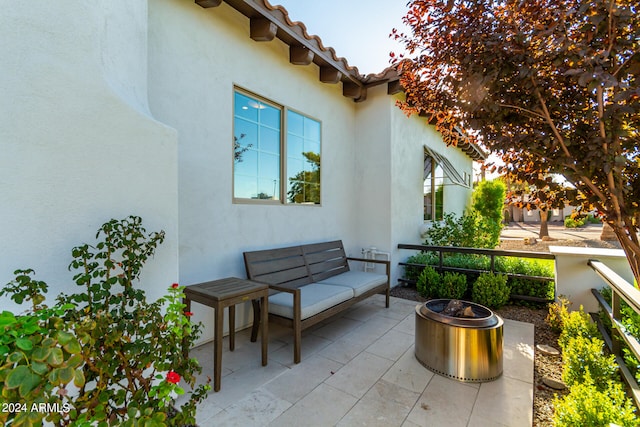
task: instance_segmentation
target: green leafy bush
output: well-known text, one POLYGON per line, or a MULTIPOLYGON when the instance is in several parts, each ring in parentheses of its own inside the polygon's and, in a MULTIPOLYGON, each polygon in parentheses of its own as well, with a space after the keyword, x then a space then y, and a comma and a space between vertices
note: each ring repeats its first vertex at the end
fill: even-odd
POLYGON ((5 310, 0 316, 0 404, 9 402, 24 404, 26 409, 37 403, 52 403, 63 410, 49 413, 36 411, 0 412, 0 423, 16 425, 39 425, 45 420, 56 425, 186 425, 195 423, 196 404, 203 399, 209 388, 208 384, 195 387, 195 374, 202 371, 196 359, 188 359, 182 351, 183 346, 191 347, 199 335, 202 324, 192 324, 184 310, 182 287, 175 283, 169 287, 167 296, 152 303, 147 302, 144 291, 135 288, 145 262, 154 255, 156 247, 164 240, 164 232, 146 234, 139 217, 132 216, 127 219, 105 223, 95 236, 102 239, 94 246, 86 244, 72 249, 73 260, 68 268, 77 271, 73 279, 82 289, 79 293, 59 296, 57 304, 50 309, 41 304, 45 300, 46 284, 31 279, 32 270, 17 270, 16 279, 3 288, 0 295, 8 294, 18 303, 31 300, 32 310, 26 314, 17 316, 5 310), (182 407, 176 407, 173 398, 185 392, 178 384, 182 380, 194 390, 182 407), (76 387, 72 391, 68 387, 71 383, 76 387))
POLYGON ((466 275, 452 272, 445 272, 442 276, 441 285, 436 290, 436 297, 440 298, 461 299, 465 294, 467 290, 467 280, 466 275))
POLYGON ((506 187, 504 182, 498 178, 494 180, 484 180, 479 183, 474 190, 472 196, 472 209, 479 214, 481 225, 487 236, 487 247, 494 248, 499 244, 500 235, 502 228, 504 204, 506 195, 506 187))
POLYGON ((567 228, 579 228, 584 226, 585 225, 585 221, 584 219, 576 218, 575 219, 570 217, 571 216, 567 216, 564 220, 564 226, 567 228))
POLYGON ((564 365, 562 379, 569 387, 586 381, 586 376, 589 375, 595 382, 596 387, 604 386, 615 378, 614 376, 617 372, 617 366, 614 355, 605 356, 604 351, 604 342, 600 339, 596 337, 588 338, 580 335, 569 338, 563 351, 563 357, 564 365))
MULTIPOLYGON (((406 263, 410 264, 433 265, 438 264, 438 258, 436 254, 432 252, 420 252, 407 258, 406 263)), ((417 281, 419 276, 422 271, 422 267, 405 266, 405 270, 404 277, 409 280, 417 281)))
POLYGON ((501 307, 508 302, 511 291, 507 283, 507 276, 500 274, 486 273, 482 273, 473 285, 472 292, 472 299, 473 301, 485 306, 496 309, 501 307))
POLYGON ((483 222, 479 214, 474 211, 470 211, 457 218, 451 213, 445 214, 442 222, 432 222, 431 226, 425 233, 425 245, 463 247, 480 248, 495 248, 499 242, 499 232, 497 242, 492 232, 492 228, 483 222))
MULTIPOLYGON (((499 272, 522 275, 544 277, 555 277, 553 261, 549 260, 530 259, 515 257, 496 257, 495 262, 495 270, 499 272)), ((542 281, 538 280, 514 277, 508 277, 508 283, 511 288, 512 295, 520 295, 529 296, 547 299, 553 299, 555 295, 555 281, 542 281)))
POLYGON ((568 308, 570 304, 569 300, 565 296, 560 295, 554 303, 549 304, 548 313, 546 318, 546 322, 555 333, 561 333, 564 327, 564 319, 568 317, 568 308))
POLYGON ((578 311, 566 312, 563 316, 562 321, 563 329, 558 339, 558 343, 564 352, 567 348, 571 338, 580 337, 588 339, 597 336, 597 326, 590 320, 589 315, 584 312, 582 306, 578 311))
POLYGON ((606 383, 604 387, 598 387, 591 378, 587 375, 584 382, 573 385, 570 389, 570 393, 562 398, 555 398, 554 403, 554 426, 559 427, 574 427, 578 426, 601 427, 609 427, 611 423, 621 426, 638 426, 638 421, 635 416, 633 403, 626 396, 620 383, 610 382, 606 383))
POLYGON ((436 297, 437 293, 437 289, 440 287, 442 278, 440 274, 433 268, 427 265, 420 274, 416 285, 418 293, 422 296, 426 298, 432 297, 436 297))

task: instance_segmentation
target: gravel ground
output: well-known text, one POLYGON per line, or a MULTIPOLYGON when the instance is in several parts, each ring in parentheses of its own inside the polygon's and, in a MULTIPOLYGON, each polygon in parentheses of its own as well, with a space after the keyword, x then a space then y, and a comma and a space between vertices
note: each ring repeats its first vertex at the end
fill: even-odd
MULTIPOLYGON (((552 356, 544 354, 536 348, 534 362, 534 386, 533 427, 546 427, 553 426, 553 399, 567 394, 566 390, 560 391, 550 388, 543 383, 544 377, 561 382, 562 369, 563 365, 561 356, 552 356)), ((531 308, 518 305, 509 305, 495 311, 504 318, 534 324, 534 346, 547 345, 559 350, 557 342, 558 334, 554 333, 545 321, 549 308, 531 308)), ((620 248, 619 244, 615 242, 606 242, 598 240, 555 240, 543 241, 538 239, 536 243, 525 245, 524 239, 504 239, 497 249, 542 252, 548 252, 549 246, 597 247, 604 248, 620 248)), ((418 295, 415 288, 399 286, 392 289, 391 296, 422 302, 426 299, 418 295)))

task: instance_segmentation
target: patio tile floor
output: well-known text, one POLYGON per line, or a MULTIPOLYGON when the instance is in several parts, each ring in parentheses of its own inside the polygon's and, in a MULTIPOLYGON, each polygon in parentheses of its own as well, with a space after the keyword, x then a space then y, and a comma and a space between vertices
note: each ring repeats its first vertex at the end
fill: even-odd
MULTIPOLYGON (((414 320, 416 302, 392 297, 390 309, 384 308, 384 296, 378 295, 356 305, 342 314, 303 332, 301 364, 293 364, 291 331, 272 323, 269 330, 269 361, 266 367, 261 366, 260 345, 249 341, 249 329, 236 333, 236 350, 230 353, 225 339, 222 363, 223 368, 221 390, 215 394, 213 390, 198 408, 197 422, 201 427, 220 426, 421 426, 513 427, 531 426, 533 415, 533 359, 534 325, 505 319, 503 374, 497 381, 479 384, 463 383, 434 374, 422 366, 414 356, 414 320)), ((189 355, 197 358, 203 367, 202 378, 213 377, 213 343, 208 343, 193 349, 189 355)))

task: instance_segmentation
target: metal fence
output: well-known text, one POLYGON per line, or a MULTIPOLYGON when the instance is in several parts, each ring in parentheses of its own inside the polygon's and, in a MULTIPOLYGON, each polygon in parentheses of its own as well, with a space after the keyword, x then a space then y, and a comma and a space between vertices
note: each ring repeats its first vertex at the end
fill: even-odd
MULTIPOLYGON (((512 257, 538 259, 555 260, 555 255, 544 252, 536 252, 505 250, 487 249, 445 246, 436 246, 409 244, 398 244, 398 249, 418 250, 424 252, 437 252, 439 261, 438 264, 433 266, 439 273, 446 271, 477 274, 488 272, 496 273, 495 268, 495 257, 512 257), (490 266, 489 270, 472 269, 444 266, 444 253, 456 253, 486 256, 490 258, 490 266)), ((544 282, 555 281, 555 277, 539 276, 534 276, 504 272, 497 272, 511 278, 525 279, 533 281, 544 282)), ((535 302, 553 302, 555 299, 555 295, 550 299, 524 295, 512 295, 510 298, 535 302)), ((405 267, 424 268, 424 264, 417 264, 400 262, 399 265, 405 267)), ((398 281, 405 283, 415 285, 415 281, 402 278, 398 281)))
POLYGON ((591 313, 591 317, 595 321, 602 336, 611 353, 615 355, 622 376, 628 386, 637 407, 640 407, 640 388, 634 376, 627 367, 622 354, 621 345, 623 341, 630 351, 640 360, 640 344, 636 338, 630 334, 622 323, 621 312, 621 306, 622 300, 637 313, 640 313, 640 291, 599 260, 591 260, 587 263, 607 284, 612 291, 611 306, 597 289, 590 289, 600 306, 611 322, 611 336, 597 313, 591 313))

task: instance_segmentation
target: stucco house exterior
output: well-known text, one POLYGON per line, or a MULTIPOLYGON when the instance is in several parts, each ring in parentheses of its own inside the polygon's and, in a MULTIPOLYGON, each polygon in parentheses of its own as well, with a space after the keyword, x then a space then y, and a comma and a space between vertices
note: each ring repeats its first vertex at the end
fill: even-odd
MULTIPOLYGON (((391 254, 393 286, 399 274, 397 243, 418 243, 425 219, 425 183, 440 165, 442 177, 428 185, 444 184, 443 210, 460 214, 467 205, 471 191, 472 161, 482 159, 483 153, 470 143, 446 148, 439 134, 419 116, 407 118, 395 104, 403 95, 394 69, 365 76, 308 32, 303 24, 290 21, 287 11, 264 0, 99 0, 91 2, 71 0, 62 2, 14 2, 0 14, 0 56, 4 59, 0 76, 0 191, 2 195, 0 281, 7 284, 16 268, 34 267, 40 280, 49 282, 51 299, 60 292, 75 292, 68 267, 72 246, 91 241, 98 227, 109 219, 140 215, 147 230, 165 230, 166 240, 146 267, 141 284, 151 298, 159 298, 173 281, 187 285, 228 276, 244 277, 243 251, 342 238, 349 255, 360 255, 363 248, 374 247, 391 254)), ((195 308, 197 319, 206 321, 213 311, 201 306, 195 308)), ((1 299, 2 308, 18 310, 8 299, 1 299)), ((251 316, 248 309, 237 311, 238 318, 251 316)))

